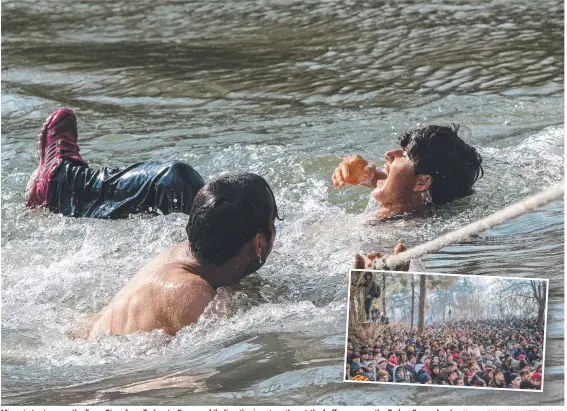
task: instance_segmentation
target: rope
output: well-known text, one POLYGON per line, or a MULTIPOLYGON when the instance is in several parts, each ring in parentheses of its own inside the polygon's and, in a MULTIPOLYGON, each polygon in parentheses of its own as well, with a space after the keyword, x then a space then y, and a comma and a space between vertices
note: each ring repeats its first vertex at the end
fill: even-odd
POLYGON ((563 199, 564 195, 564 182, 562 182, 536 195, 527 198, 498 211, 482 219, 473 222, 465 226, 408 250, 399 254, 378 260, 374 260, 373 269, 382 269, 395 266, 421 256, 438 251, 443 248, 461 241, 499 225, 509 220, 552 202, 563 199))

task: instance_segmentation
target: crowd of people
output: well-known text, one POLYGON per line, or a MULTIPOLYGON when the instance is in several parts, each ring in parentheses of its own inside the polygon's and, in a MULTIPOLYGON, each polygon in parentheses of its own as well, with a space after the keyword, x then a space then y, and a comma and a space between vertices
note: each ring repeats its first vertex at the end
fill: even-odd
POLYGON ((387 326, 378 341, 372 346, 358 346, 355 340, 349 337, 346 358, 346 379, 350 380, 439 385, 540 390, 543 372, 543 360, 542 356, 544 337, 537 329, 536 319, 514 319, 510 320, 462 320, 428 325, 420 337, 410 330, 407 324, 392 324, 387 326))

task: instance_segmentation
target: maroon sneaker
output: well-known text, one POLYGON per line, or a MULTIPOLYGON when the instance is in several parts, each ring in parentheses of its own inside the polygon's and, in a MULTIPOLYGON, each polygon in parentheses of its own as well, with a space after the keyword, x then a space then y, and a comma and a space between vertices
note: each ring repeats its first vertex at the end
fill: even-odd
POLYGON ((58 168, 64 160, 69 159, 87 165, 80 155, 77 143, 77 128, 75 115, 71 110, 63 108, 56 111, 48 117, 40 132, 38 140, 38 152, 40 160, 39 166, 31 176, 27 184, 25 195, 27 207, 34 208, 45 206, 48 204, 49 196, 50 183, 58 168))

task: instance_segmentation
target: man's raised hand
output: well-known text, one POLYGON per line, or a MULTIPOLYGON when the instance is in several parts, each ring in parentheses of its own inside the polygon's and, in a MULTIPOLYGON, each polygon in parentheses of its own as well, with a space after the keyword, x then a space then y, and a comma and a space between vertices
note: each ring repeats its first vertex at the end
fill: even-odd
POLYGON ((346 184, 355 185, 364 185, 371 186, 372 181, 376 179, 377 173, 376 167, 374 164, 370 163, 360 155, 354 155, 345 158, 334 171, 332 178, 333 186, 337 188, 343 188, 346 184))

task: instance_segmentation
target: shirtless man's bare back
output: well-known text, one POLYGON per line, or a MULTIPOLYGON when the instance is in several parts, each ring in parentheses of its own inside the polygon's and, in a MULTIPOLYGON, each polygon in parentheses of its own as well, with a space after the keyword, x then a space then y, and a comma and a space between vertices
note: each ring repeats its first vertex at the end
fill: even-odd
POLYGON ((185 326, 196 322, 214 296, 218 287, 236 284, 244 277, 258 270, 265 262, 272 249, 275 237, 275 219, 279 218, 273 193, 263 178, 253 174, 240 175, 223 177, 208 184, 200 190, 195 198, 187 227, 188 240, 176 245, 161 253, 146 264, 114 298, 104 310, 93 318, 89 339, 101 334, 125 334, 160 329, 172 336, 185 326))

